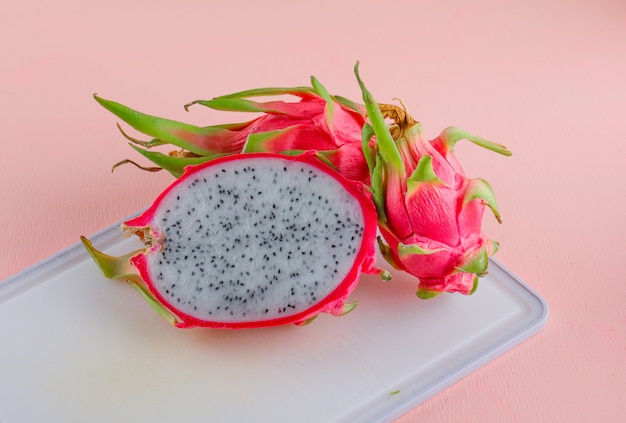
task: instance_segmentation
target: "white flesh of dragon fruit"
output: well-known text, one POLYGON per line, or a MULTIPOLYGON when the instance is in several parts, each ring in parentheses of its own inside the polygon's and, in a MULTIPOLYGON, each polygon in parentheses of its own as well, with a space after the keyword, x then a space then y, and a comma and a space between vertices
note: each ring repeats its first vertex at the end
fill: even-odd
POLYGON ((149 247, 130 259, 154 300, 176 315, 176 326, 248 327, 305 322, 321 312, 341 314, 349 310, 344 300, 356 285, 360 272, 372 271, 376 226, 375 210, 362 185, 347 180, 310 154, 296 157, 260 153, 223 158, 188 170, 185 175, 171 185, 147 211, 123 225, 124 230, 141 236, 149 247))
POLYGON ((349 271, 361 243, 364 228, 360 205, 334 179, 304 164, 285 161, 283 168, 276 168, 275 163, 260 160, 256 163, 232 161, 217 167, 211 167, 184 184, 179 184, 161 203, 153 219, 152 229, 162 235, 163 249, 149 256, 150 275, 156 289, 180 310, 201 319, 230 322, 254 319, 276 318, 285 314, 290 315, 310 307, 329 294, 349 271), (204 203, 209 207, 197 207, 204 203))

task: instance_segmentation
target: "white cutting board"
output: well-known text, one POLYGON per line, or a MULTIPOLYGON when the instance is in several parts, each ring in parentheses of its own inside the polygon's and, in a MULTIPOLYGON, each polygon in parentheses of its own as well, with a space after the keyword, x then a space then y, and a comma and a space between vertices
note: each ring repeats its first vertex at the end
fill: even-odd
MULTIPOLYGON (((548 315, 545 301, 493 259, 474 296, 442 295, 426 302, 415 297, 416 283, 409 276, 394 272, 394 280, 386 283, 366 275, 350 298, 360 303, 352 313, 341 317, 322 315, 310 325, 234 331, 206 329, 174 329, 158 316, 128 284, 105 279, 79 243, 0 284, 0 423, 223 422, 389 422, 542 329, 548 315)), ((135 240, 123 240, 117 224, 92 237, 95 246, 115 255, 139 247, 135 240)))

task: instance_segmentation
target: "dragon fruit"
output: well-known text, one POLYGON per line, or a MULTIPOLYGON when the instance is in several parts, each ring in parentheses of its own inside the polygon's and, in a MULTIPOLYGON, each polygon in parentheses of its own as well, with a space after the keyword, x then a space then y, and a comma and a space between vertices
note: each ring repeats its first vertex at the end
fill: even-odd
POLYGON ((121 225, 127 235, 137 235, 146 246, 121 257, 113 257, 97 250, 87 238, 81 238, 86 248, 107 277, 126 280, 137 289, 156 311, 177 327, 248 328, 307 323, 322 312, 340 316, 356 306, 345 301, 357 284, 361 272, 375 273, 376 213, 369 192, 363 184, 349 180, 321 161, 315 152, 292 156, 268 153, 253 153, 232 155, 187 168, 182 176, 171 184, 145 212, 121 225))
POLYGON ((382 111, 360 78, 357 63, 355 73, 361 88, 370 122, 363 129, 363 148, 370 167, 373 197, 376 206, 381 234, 388 244, 379 239, 379 247, 386 260, 396 268, 407 272, 419 278, 417 294, 420 298, 431 298, 443 292, 473 293, 477 287, 479 277, 486 273, 489 256, 496 252, 499 243, 488 239, 480 230, 485 207, 490 207, 498 221, 501 221, 492 189, 484 179, 468 179, 453 152, 453 147, 461 138, 504 155, 512 154, 505 147, 467 133, 457 128, 447 128, 435 139, 429 142, 423 138, 421 125, 402 109, 385 106, 382 111), (367 142, 375 134, 376 145, 373 150, 367 142), (396 122, 388 127, 384 117, 391 118, 396 122))
POLYGON ((211 100, 196 100, 184 106, 187 111, 192 104, 200 104, 216 110, 235 112, 255 112, 263 115, 248 122, 200 127, 140 113, 119 103, 94 96, 99 103, 135 129, 154 138, 150 141, 141 141, 128 136, 122 132, 131 142, 133 148, 158 166, 147 168, 127 159, 120 163, 132 163, 146 170, 166 169, 176 177, 182 175, 185 166, 201 163, 224 155, 253 152, 264 152, 296 154, 311 150, 317 151, 324 160, 350 179, 367 183, 369 174, 361 148, 361 130, 365 120, 363 107, 343 97, 330 95, 326 89, 316 78, 311 77, 312 87, 274 88, 254 89, 217 97, 211 100), (249 98, 281 96, 296 96, 299 100, 295 102, 280 100, 257 102, 249 98), (183 150, 165 154, 149 149, 169 143, 183 150))

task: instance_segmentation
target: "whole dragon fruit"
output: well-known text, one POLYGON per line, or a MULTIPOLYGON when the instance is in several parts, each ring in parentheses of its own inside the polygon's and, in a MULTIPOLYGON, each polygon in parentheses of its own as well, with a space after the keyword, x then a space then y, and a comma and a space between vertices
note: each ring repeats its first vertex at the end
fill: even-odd
POLYGON ((121 225, 127 235, 135 234, 145 243, 145 247, 121 257, 113 257, 96 250, 89 240, 82 237, 84 245, 107 277, 128 280, 160 314, 177 327, 246 328, 308 322, 320 313, 340 315, 351 310, 356 303, 346 303, 346 299, 355 287, 361 272, 379 272, 374 267, 376 228, 376 213, 369 192, 363 184, 349 180, 317 158, 317 153, 308 152, 297 156, 262 153, 232 155, 187 168, 183 175, 171 184, 145 212, 121 225))
MULTIPOLYGON (((94 96, 99 103, 138 131, 154 138, 150 141, 140 141, 128 136, 132 147, 159 167, 153 168, 140 167, 147 170, 166 169, 176 177, 182 175, 185 166, 201 163, 224 155, 253 152, 267 152, 289 154, 297 154, 314 149, 325 161, 351 180, 367 183, 369 175, 361 148, 361 130, 365 122, 364 107, 339 96, 331 96, 326 89, 316 78, 311 77, 312 87, 276 88, 263 88, 244 91, 218 97, 211 100, 198 100, 185 105, 185 110, 194 104, 199 104, 218 110, 234 112, 252 112, 261 113, 261 117, 241 123, 201 127, 144 114, 129 108, 119 103, 94 96), (258 102, 249 98, 260 97, 287 96, 299 98, 295 103, 282 100, 258 102), (183 150, 165 154, 149 149, 169 143, 183 150)), ((125 159, 122 163, 137 163, 125 159)))
POLYGON ((359 76, 357 63, 355 73, 360 86, 370 122, 363 129, 363 148, 370 167, 373 197, 377 210, 380 230, 388 245, 379 240, 379 246, 384 258, 395 267, 416 276, 419 280, 417 295, 422 298, 430 298, 442 292, 473 293, 478 283, 478 277, 486 273, 489 256, 496 253, 498 242, 488 240, 481 231, 482 218, 485 207, 489 207, 500 222, 495 199, 490 185, 484 179, 468 179, 452 151, 457 140, 464 139, 504 155, 512 154, 505 147, 469 134, 457 128, 447 128, 435 139, 429 142, 423 138, 420 124, 413 120, 404 110, 387 106, 382 111, 359 76), (373 150, 367 142, 375 134, 376 144, 373 150), (394 118, 395 123, 388 128, 384 117, 394 118))

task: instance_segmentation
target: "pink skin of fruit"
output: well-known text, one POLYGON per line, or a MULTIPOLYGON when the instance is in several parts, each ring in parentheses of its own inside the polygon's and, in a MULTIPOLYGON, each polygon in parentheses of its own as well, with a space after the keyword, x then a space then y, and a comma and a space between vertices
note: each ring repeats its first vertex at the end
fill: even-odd
POLYGON ((128 280, 158 312, 175 326, 180 328, 203 327, 235 329, 265 327, 289 324, 305 324, 321 313, 328 313, 332 315, 342 315, 353 309, 356 303, 347 304, 346 299, 357 285, 361 273, 382 273, 374 265, 375 258, 376 214, 369 192, 363 184, 347 179, 317 158, 317 153, 309 152, 296 156, 290 156, 268 153, 254 153, 226 156, 201 165, 188 167, 183 175, 162 192, 152 205, 140 215, 123 223, 122 228, 129 235, 136 234, 147 244, 146 248, 118 258, 109 256, 96 250, 86 238, 82 238, 84 245, 107 277, 128 280), (212 321, 197 318, 180 310, 159 292, 151 278, 149 268, 149 255, 160 252, 163 234, 153 228, 155 219, 161 204, 171 191, 180 185, 188 184, 197 173, 208 167, 220 166, 233 161, 254 159, 256 158, 276 158, 309 165, 329 175, 343 187, 351 197, 357 200, 363 215, 363 230, 362 241, 349 270, 340 283, 325 297, 312 306, 295 314, 268 320, 230 322, 212 321))

